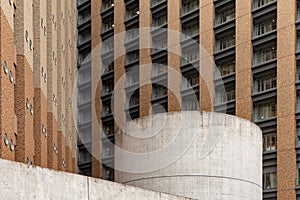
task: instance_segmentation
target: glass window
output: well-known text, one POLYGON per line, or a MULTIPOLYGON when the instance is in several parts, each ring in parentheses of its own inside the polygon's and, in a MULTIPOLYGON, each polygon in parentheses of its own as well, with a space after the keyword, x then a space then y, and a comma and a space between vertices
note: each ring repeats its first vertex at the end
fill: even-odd
POLYGON ((187 99, 182 99, 182 110, 185 111, 192 111, 199 110, 199 102, 197 98, 191 98, 187 99))
POLYGON ((223 50, 231 47, 235 45, 235 37, 233 34, 232 36, 222 39, 218 41, 217 42, 218 46, 217 49, 219 50, 223 50))
POLYGON ((235 61, 230 61, 232 62, 229 62, 222 64, 218 66, 220 73, 221 76, 225 76, 231 74, 235 72, 235 61))
POLYGON ((277 21, 276 23, 276 18, 271 20, 270 20, 266 22, 256 25, 254 29, 255 31, 255 36, 257 36, 265 34, 276 29, 277 21))
POLYGON ((199 53, 198 49, 196 50, 197 49, 193 49, 193 50, 182 52, 182 56, 183 60, 182 58, 183 64, 185 64, 190 63, 199 59, 199 53))
POLYGON ((109 94, 113 92, 114 86, 115 85, 111 82, 104 84, 103 87, 104 90, 103 91, 104 96, 105 94, 109 94))
POLYGON ((114 6, 114 0, 108 0, 104 2, 102 8, 103 6, 102 10, 106 10, 114 6))
POLYGON ((217 90, 216 93, 216 98, 215 103, 216 105, 228 102, 229 101, 231 101, 235 99, 235 88, 230 89, 224 90, 220 89, 222 90, 217 90))
POLYGON ((137 70, 133 71, 130 71, 126 73, 126 86, 134 85, 134 84, 139 82, 139 71, 137 70))
POLYGON ((275 172, 271 172, 269 173, 264 173, 263 176, 263 185, 264 189, 275 189, 277 186, 277 173, 275 172))
POLYGON ((258 8, 268 4, 276 0, 254 0, 254 8, 258 8))
POLYGON ((272 76, 260 78, 261 79, 256 79, 254 82, 254 93, 258 93, 269 90, 275 88, 276 88, 276 79, 277 81, 276 75, 272 75, 272 76))
POLYGON ((233 8, 230 9, 225 11, 217 15, 217 24, 221 24, 229 21, 235 18, 235 9, 233 8))
POLYGON ((264 120, 269 119, 275 117, 276 117, 277 112, 277 108, 276 103, 268 103, 270 104, 266 104, 255 106, 254 111, 254 120, 255 122, 264 120))
POLYGON ((270 60, 276 59, 277 56, 277 52, 275 47, 270 47, 272 48, 268 48, 261 50, 259 50, 254 53, 254 64, 258 64, 266 62, 270 60))
POLYGON ((104 24, 103 29, 104 27, 104 31, 107 31, 113 28, 114 28, 114 22, 115 21, 111 20, 105 23, 104 24))
POLYGON ((184 89, 189 88, 194 86, 199 85, 199 74, 197 73, 195 74, 189 75, 183 78, 183 86, 182 88, 184 89))
POLYGON ((164 64, 155 63, 154 65, 153 63, 153 76, 154 76, 165 73, 166 71, 167 73, 167 67, 166 63, 164 64))
POLYGON ((129 19, 138 15, 139 15, 139 7, 136 7, 132 9, 127 11, 127 18, 129 19))
POLYGON ((193 0, 189 1, 183 4, 183 14, 190 12, 198 8, 199 8, 199 0, 193 0))
POLYGON ((127 63, 132 63, 138 60, 139 60, 139 51, 137 50, 138 51, 134 51, 127 53, 127 63))
POLYGON ((277 148, 277 139, 276 134, 272 134, 270 135, 265 135, 263 138, 263 150, 264 152, 275 151, 277 148))
POLYGON ((152 93, 153 99, 154 99, 162 97, 167 95, 167 88, 163 86, 159 85, 154 85, 153 88, 153 95, 152 93))
POLYGON ((165 15, 161 15, 163 16, 154 19, 154 23, 155 27, 158 27, 163 25, 167 23, 167 16, 165 15))
POLYGON ((139 91, 138 90, 134 92, 130 97, 129 104, 129 108, 132 107, 137 106, 135 105, 139 105, 139 91))

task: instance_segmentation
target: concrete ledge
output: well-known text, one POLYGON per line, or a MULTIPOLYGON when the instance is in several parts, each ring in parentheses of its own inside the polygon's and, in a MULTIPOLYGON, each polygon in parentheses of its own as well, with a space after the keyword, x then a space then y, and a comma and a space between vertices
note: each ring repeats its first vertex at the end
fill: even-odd
POLYGON ((38 200, 42 199, 44 200, 48 199, 79 200, 107 200, 109 199, 114 200, 135 199, 139 200, 143 199, 160 200, 188 200, 189 198, 180 197, 162 193, 142 189, 102 180, 78 175, 74 174, 51 170, 44 168, 34 166, 30 166, 20 163, 0 159, 0 197, 5 197, 6 200, 13 200, 18 199, 25 200, 29 199, 32 200, 36 199, 38 200))

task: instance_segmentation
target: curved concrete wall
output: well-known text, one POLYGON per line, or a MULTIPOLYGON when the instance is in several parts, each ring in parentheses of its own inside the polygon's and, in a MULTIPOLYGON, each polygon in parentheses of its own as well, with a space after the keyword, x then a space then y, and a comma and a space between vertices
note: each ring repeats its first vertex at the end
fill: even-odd
POLYGON ((254 124, 246 120, 234 116, 217 113, 187 112, 179 113, 167 113, 150 116, 129 122, 120 130, 116 133, 116 142, 120 149, 115 151, 115 166, 117 170, 115 178, 117 182, 152 190, 198 199, 258 200, 262 198, 262 134, 260 128, 254 124), (128 154, 128 152, 134 152, 134 154, 128 154))

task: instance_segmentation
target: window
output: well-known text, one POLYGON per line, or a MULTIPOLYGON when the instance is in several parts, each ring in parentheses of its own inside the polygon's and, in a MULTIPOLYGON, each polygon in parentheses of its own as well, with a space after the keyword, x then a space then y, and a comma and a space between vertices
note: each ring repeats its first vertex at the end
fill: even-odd
POLYGON ((199 24, 194 24, 192 25, 191 25, 185 28, 182 29, 184 29, 183 32, 186 36, 191 37, 195 35, 199 34, 199 24))
POLYGON ((138 15, 139 15, 139 7, 136 7, 132 9, 127 11, 127 18, 129 19, 138 15))
POLYGON ((113 169, 104 167, 103 170, 103 179, 113 181, 114 179, 114 170, 113 169))
POLYGON ((167 16, 165 15, 161 15, 163 16, 154 19, 154 26, 157 27, 161 26, 167 23, 167 16))
POLYGON ((229 101, 231 101, 235 99, 235 89, 233 88, 231 89, 224 90, 220 89, 222 90, 217 90, 216 93, 216 98, 215 103, 216 105, 228 102, 229 101))
POLYGON ((276 0, 254 0, 254 8, 258 8, 268 4, 276 0))
POLYGON ((114 43, 113 42, 109 42, 107 43, 103 43, 103 51, 105 52, 109 52, 107 51, 113 50, 114 46, 114 43))
POLYGON ((217 45, 217 50, 223 50, 231 47, 235 45, 235 36, 233 35, 234 36, 230 36, 228 37, 217 41, 218 47, 217 45))
POLYGON ((256 122, 269 119, 275 117, 276 117, 277 112, 276 103, 269 103, 267 104, 266 104, 255 106, 254 111, 254 121, 256 122))
POLYGON ((111 20, 107 22, 104 22, 103 30, 106 31, 110 30, 114 28, 114 20, 111 20))
POLYGON ((186 99, 182 99, 182 110, 185 111, 192 111, 199 110, 199 103, 197 98, 190 98, 186 99))
POLYGON ((138 38, 139 34, 139 31, 137 27, 135 29, 129 30, 126 32, 127 36, 127 42, 135 39, 138 38))
POLYGON ((182 85, 183 84, 182 88, 184 89, 192 87, 196 85, 199 85, 199 77, 198 73, 190 75, 189 75, 184 78, 183 77, 183 81, 182 85))
POLYGON ((154 65, 153 63, 153 76, 154 76, 165 73, 166 71, 167 73, 167 68, 166 63, 164 64, 155 63, 154 65))
POLYGON ((199 0, 193 0, 189 1, 183 4, 183 14, 190 12, 198 8, 199 8, 199 0))
POLYGON ((108 144, 107 145, 103 147, 103 151, 104 149, 103 153, 103 157, 105 158, 110 157, 114 155, 114 151, 113 146, 114 145, 108 144))
POLYGON ((165 38, 161 39, 157 41, 153 41, 154 44, 153 45, 154 50, 157 51, 162 49, 166 49, 168 44, 167 45, 167 40, 168 39, 165 38))
POLYGON ((139 82, 139 74, 138 70, 134 70, 136 71, 130 71, 126 73, 126 86, 134 85, 134 84, 139 82))
POLYGON ((258 64, 266 62, 271 60, 276 59, 277 55, 277 52, 275 47, 271 47, 271 48, 262 49, 262 50, 255 51, 254 56, 254 64, 258 64))
POLYGON ((219 65, 218 68, 221 76, 224 76, 235 73, 235 61, 230 61, 232 62, 229 62, 219 65))
MULTIPOLYGON (((80 25, 88 21, 88 19, 89 21, 91 17, 91 13, 89 12, 82 12, 84 13, 80 13, 78 16, 77 22, 79 26, 80 25)), ((55 26, 56 28, 56 22, 54 22, 55 26)))
POLYGON ((215 23, 220 24, 225 23, 235 18, 235 9, 233 8, 230 9, 225 11, 220 13, 220 14, 217 15, 217 22, 215 23))
POLYGON ((114 63, 113 62, 109 64, 105 69, 105 73, 106 73, 110 72, 114 70, 114 63))
POLYGON ((152 95, 153 99, 156 99, 167 95, 167 88, 163 86, 159 85, 153 85, 153 93, 152 95))
POLYGON ((114 86, 112 82, 107 83, 106 84, 104 83, 103 87, 104 85, 103 90, 104 88, 103 93, 104 95, 109 94, 113 92, 114 86))
POLYGON ((263 189, 275 189, 277 186, 277 173, 275 172, 271 172, 267 173, 264 173, 263 176, 263 189))
POLYGON ((272 75, 272 76, 260 78, 261 79, 256 79, 254 83, 254 93, 258 93, 266 91, 271 89, 276 88, 276 75, 272 75))
POLYGON ((111 104, 107 104, 103 106, 103 113, 104 115, 108 115, 112 114, 112 111, 111 104))
POLYGON ((137 51, 134 51, 127 53, 127 62, 128 64, 131 63, 135 62, 139 60, 139 50, 135 50, 137 51))
POLYGON ((135 106, 138 105, 139 105, 139 91, 138 90, 136 91, 131 95, 133 96, 130 96, 129 105, 128 107, 130 108, 135 106))
POLYGON ((104 2, 103 3, 102 10, 106 10, 114 6, 114 0, 108 0, 104 2))
POLYGON ((114 133, 114 128, 113 124, 108 124, 103 126, 103 130, 104 132, 107 136, 115 134, 114 133))
POLYGON ((197 48, 197 50, 195 49, 192 50, 184 52, 182 52, 183 61, 183 65, 184 64, 190 63, 199 59, 199 52, 197 48))
POLYGON ((265 34, 274 30, 276 30, 276 26, 277 22, 276 23, 276 18, 273 19, 268 21, 257 25, 255 25, 254 31, 255 36, 259 36, 265 34))
POLYGON ((263 138, 263 151, 266 152, 275 151, 277 148, 277 139, 276 134, 272 134, 270 135, 265 135, 263 138))

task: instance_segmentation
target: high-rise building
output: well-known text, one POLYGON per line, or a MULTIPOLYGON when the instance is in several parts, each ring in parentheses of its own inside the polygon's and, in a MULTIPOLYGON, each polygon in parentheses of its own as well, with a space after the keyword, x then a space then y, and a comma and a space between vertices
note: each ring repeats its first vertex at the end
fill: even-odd
POLYGON ((81 0, 77 2, 78 14, 78 64, 79 82, 78 125, 80 138, 85 140, 84 144, 79 142, 79 170, 84 174, 113 180, 114 170, 109 166, 113 166, 114 158, 113 147, 106 141, 114 141, 114 133, 118 128, 114 118, 117 114, 124 121, 141 117, 163 111, 168 112, 187 110, 216 111, 238 116, 254 122, 261 127, 263 134, 263 199, 293 199, 300 198, 300 89, 300 24, 300 0, 255 0, 245 1, 223 0, 81 0), (207 56, 214 61, 221 78, 212 73, 207 75, 207 56), (177 77, 168 75, 171 68, 176 71, 188 81, 182 81, 177 77), (123 82, 124 88, 113 91, 125 74, 127 79, 123 82), (173 36, 172 31, 180 32, 189 37, 173 36), (214 88, 214 96, 209 95, 208 89, 212 84, 214 88), (147 34, 138 30, 148 27, 153 27, 147 34), (195 47, 190 44, 191 38, 199 43, 195 47), (99 69, 103 70, 100 77, 94 72, 99 69), (191 90, 198 98, 190 98, 191 90), (104 135, 96 126, 102 126, 104 135), (95 155, 101 153, 101 159, 97 159, 95 155), (101 52, 93 51, 100 46, 101 52), (200 53, 206 50, 205 57, 200 53), (140 67, 149 64, 146 68, 140 67), (124 36, 118 36, 125 32, 124 36), (175 88, 171 92, 170 87, 175 88))
POLYGON ((72 101, 73 86, 75 81, 76 67, 76 0, 37 0, 33 1, 23 0, 1 0, 1 7, 0 22, 1 30, 0 34, 1 64, 0 82, 1 86, 0 99, 0 157, 4 159, 75 173, 77 164, 76 159, 76 130, 71 107, 72 101))

